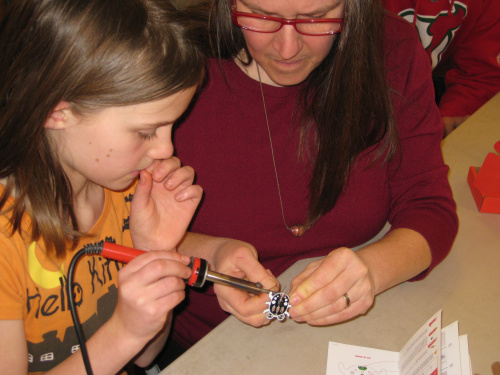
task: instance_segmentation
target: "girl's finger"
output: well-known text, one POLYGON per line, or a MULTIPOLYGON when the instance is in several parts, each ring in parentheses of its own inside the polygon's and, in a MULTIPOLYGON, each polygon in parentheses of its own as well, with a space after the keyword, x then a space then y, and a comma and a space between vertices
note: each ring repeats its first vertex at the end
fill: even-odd
POLYGON ((190 185, 185 188, 181 190, 177 193, 175 195, 175 199, 180 202, 185 201, 191 199, 197 200, 201 200, 201 198, 203 194, 203 189, 198 185, 190 185))
POLYGON ((190 262, 190 258, 186 255, 171 251, 149 251, 132 259, 120 272, 125 275, 137 272, 145 267, 149 267, 149 271, 153 271, 156 266, 158 272, 170 272, 172 276, 189 277, 191 272, 184 269, 190 270, 187 266, 190 262), (190 274, 186 276, 186 272, 190 274), (176 274, 172 273, 176 271, 176 274))
POLYGON ((193 184, 194 179, 195 175, 194 169, 188 166, 184 166, 184 167, 177 169, 171 173, 164 179, 164 183, 165 187, 169 190, 174 190, 178 188, 182 188, 193 184))
POLYGON ((148 169, 153 177, 154 181, 159 182, 163 181, 170 174, 181 168, 181 164, 180 160, 176 157, 170 157, 172 158, 157 161, 151 165, 148 169))
POLYGON ((139 181, 137 184, 134 192, 133 207, 142 210, 148 204, 153 184, 153 181, 150 173, 145 170, 141 170, 139 177, 139 181))

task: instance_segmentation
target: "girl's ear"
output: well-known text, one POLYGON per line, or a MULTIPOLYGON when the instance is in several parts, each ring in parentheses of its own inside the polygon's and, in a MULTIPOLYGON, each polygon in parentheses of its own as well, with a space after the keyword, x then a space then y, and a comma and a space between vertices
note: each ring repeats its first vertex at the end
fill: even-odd
POLYGON ((66 125, 72 114, 71 108, 69 103, 64 101, 60 101, 52 111, 45 122, 44 127, 48 129, 63 129, 66 125))

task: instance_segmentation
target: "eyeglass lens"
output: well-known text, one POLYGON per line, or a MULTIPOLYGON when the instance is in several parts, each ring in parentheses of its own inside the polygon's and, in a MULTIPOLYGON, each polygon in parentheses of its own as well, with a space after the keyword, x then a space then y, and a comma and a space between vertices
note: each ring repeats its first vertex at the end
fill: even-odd
MULTIPOLYGON (((277 21, 268 19, 241 16, 237 16, 237 21, 240 26, 252 31, 269 32, 277 31, 280 27, 281 23, 277 21)), ((304 23, 295 23, 294 25, 299 32, 307 34, 318 35, 328 35, 337 33, 340 29, 341 25, 339 22, 320 22, 312 23, 306 22, 304 23)))

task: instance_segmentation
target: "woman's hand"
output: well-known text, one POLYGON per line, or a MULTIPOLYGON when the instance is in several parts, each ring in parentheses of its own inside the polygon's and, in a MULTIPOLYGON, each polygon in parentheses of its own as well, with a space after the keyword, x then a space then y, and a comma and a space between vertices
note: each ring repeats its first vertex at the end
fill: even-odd
POLYGON ((164 160, 156 161, 148 168, 140 172, 140 178, 135 191, 131 206, 130 228, 134 246, 143 250, 174 250, 182 238, 201 199, 203 191, 199 185, 193 185, 194 171, 191 167, 182 167, 178 158, 174 157, 164 160))
MULTIPOLYGON (((265 289, 279 291, 279 283, 269 270, 267 270, 258 262, 256 250, 250 245, 246 243, 234 240, 229 240, 214 254, 214 270, 231 276, 261 283, 265 289)), ((268 293, 263 293, 259 295, 251 295, 246 292, 230 287, 218 285, 214 285, 214 290, 216 294, 220 305, 223 310, 233 315, 241 321, 255 327, 259 327, 270 323, 263 312, 267 307, 266 302, 270 301, 268 293)))
POLYGON ((289 312, 291 317, 298 322, 306 322, 312 325, 327 325, 341 322, 366 312, 373 304, 375 292, 374 280, 370 268, 356 253, 347 248, 340 248, 331 252, 327 257, 309 264, 299 275, 295 277, 291 284, 290 302, 292 306, 289 312), (351 303, 347 308, 347 300, 345 293, 351 303))
POLYGON ((185 284, 183 279, 190 277, 191 271, 187 266, 191 260, 188 256, 168 251, 150 251, 135 258, 126 265, 118 274, 118 302, 113 315, 109 323, 114 324, 117 330, 143 346, 159 333, 164 327, 168 317, 173 308, 179 304, 185 297, 185 284))
POLYGON ((293 280, 291 285, 290 302, 292 306, 289 312, 291 317, 297 321, 305 321, 312 325, 327 325, 347 320, 365 312, 372 306, 375 295, 416 276, 420 274, 430 266, 432 257, 429 246, 425 238, 416 231, 405 228, 397 228, 390 231, 380 239, 354 252, 347 248, 340 248, 333 251, 325 258, 310 264, 293 280), (346 292, 350 301, 350 306, 346 309, 346 292))

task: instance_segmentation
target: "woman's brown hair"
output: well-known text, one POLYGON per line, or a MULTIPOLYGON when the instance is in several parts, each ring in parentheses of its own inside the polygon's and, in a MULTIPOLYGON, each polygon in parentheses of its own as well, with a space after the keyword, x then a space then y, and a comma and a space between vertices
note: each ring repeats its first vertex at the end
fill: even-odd
POLYGON ((166 0, 16 0, 11 3, 0 25, 0 171, 0 177, 6 183, 0 198, 1 214, 9 213, 12 233, 20 230, 24 215, 28 214, 31 220, 31 236, 34 241, 43 238, 48 251, 55 251, 56 256, 64 256, 69 243, 75 245, 80 236, 72 204, 71 186, 46 137, 44 123, 57 104, 62 101, 69 102, 76 113, 82 114, 112 106, 121 106, 142 103, 163 98, 200 83, 204 73, 204 56, 197 47, 188 19, 166 0), (10 196, 14 196, 14 205, 6 205, 10 196))
MULTIPOLYGON (((397 132, 393 117, 391 95, 386 79, 384 56, 384 13, 380 0, 345 0, 343 31, 335 40, 330 52, 320 65, 312 72, 303 85, 301 100, 305 111, 300 123, 301 145, 299 152, 313 155, 314 162, 312 175, 309 185, 309 208, 307 225, 311 225, 334 207, 348 181, 351 168, 358 155, 373 146, 379 146, 373 159, 382 158, 386 162, 394 153, 398 144, 397 132), (306 140, 315 139, 311 150, 306 140)), ((222 59, 238 58, 242 50, 246 51, 244 65, 253 62, 241 30, 231 22, 231 7, 230 0, 213 0, 209 10, 209 24, 212 50, 214 55, 222 59)))

